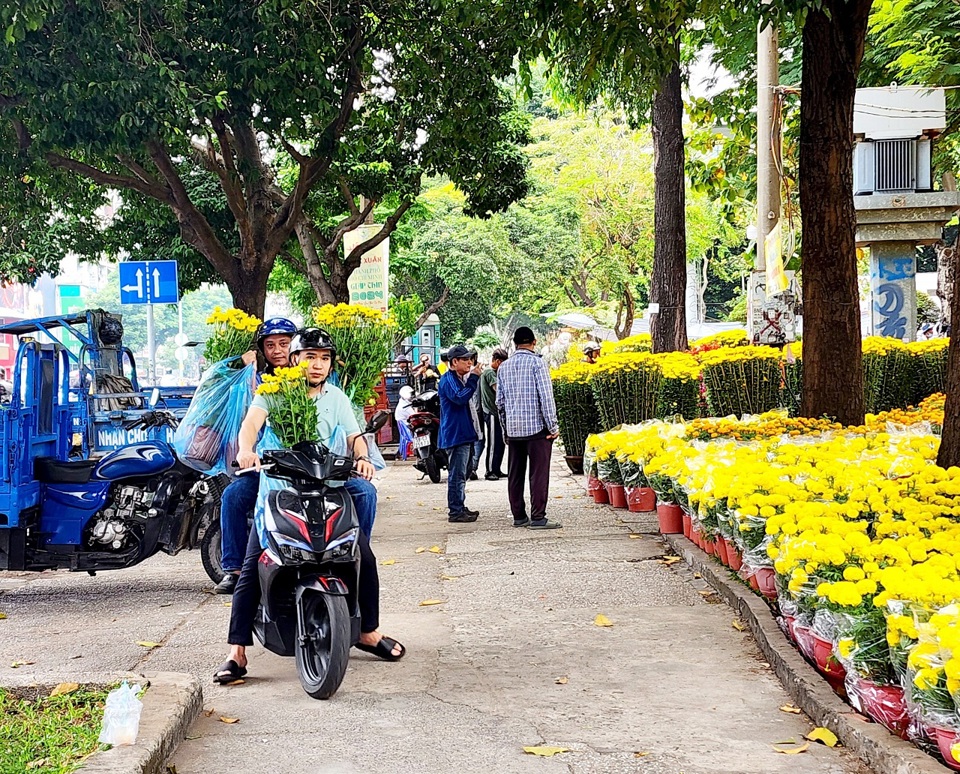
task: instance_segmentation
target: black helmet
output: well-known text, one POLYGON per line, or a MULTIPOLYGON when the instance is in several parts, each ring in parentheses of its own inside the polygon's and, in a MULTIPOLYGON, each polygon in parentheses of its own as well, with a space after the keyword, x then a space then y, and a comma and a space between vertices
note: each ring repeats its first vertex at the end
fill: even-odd
POLYGON ((326 331, 316 327, 302 328, 295 333, 289 347, 289 354, 291 358, 296 353, 308 350, 330 350, 331 358, 335 367, 337 351, 334 341, 326 331))
POLYGON ((295 336, 298 330, 296 325, 288 319, 278 317, 269 319, 261 323, 256 332, 256 345, 263 353, 263 342, 265 338, 274 335, 282 335, 295 336))
POLYGON ((111 346, 119 344, 122 340, 124 329, 120 319, 108 315, 104 315, 100 323, 98 330, 98 334, 101 341, 104 345, 111 346))

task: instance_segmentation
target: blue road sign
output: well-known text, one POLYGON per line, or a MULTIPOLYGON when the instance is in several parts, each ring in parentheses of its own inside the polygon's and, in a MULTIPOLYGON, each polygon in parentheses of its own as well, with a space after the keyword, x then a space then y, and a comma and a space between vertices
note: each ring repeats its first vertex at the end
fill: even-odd
POLYGON ((174 304, 179 302, 178 275, 177 261, 123 262, 119 264, 120 290, 120 304, 174 304))

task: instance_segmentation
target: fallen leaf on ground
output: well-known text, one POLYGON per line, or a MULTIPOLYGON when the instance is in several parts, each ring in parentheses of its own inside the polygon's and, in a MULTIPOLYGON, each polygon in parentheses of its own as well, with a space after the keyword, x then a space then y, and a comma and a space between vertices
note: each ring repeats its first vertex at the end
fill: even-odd
POLYGON ((707 589, 705 590, 700 590, 699 592, 702 596, 707 597, 712 596, 716 594, 716 591, 712 589, 707 589))
POLYGON ((569 752, 569 748, 546 746, 532 746, 528 747, 524 747, 523 751, 528 754, 543 757, 551 757, 557 754, 569 752))
POLYGON ((439 507, 434 507, 433 510, 435 511, 439 511, 442 509, 439 507))
POLYGON ((643 535, 638 533, 631 533, 627 536, 631 539, 638 539, 642 537, 643 537, 643 535))
POLYGON ((232 602, 228 602, 223 602, 222 605, 226 607, 230 607, 232 606, 232 602))
POLYGON ((779 706, 780 711, 787 713, 794 714, 801 714, 802 710, 799 708, 791 704, 779 706))
POLYGON ((421 500, 420 502, 417 502, 417 506, 422 507, 424 506, 424 504, 421 500))
POLYGON ((166 770, 167 774, 178 774, 176 766, 171 764, 166 765, 166 770))
POLYGON ((11 668, 15 669, 21 666, 32 665, 36 662, 28 661, 13 661, 11 664, 11 668))
POLYGON ((438 577, 443 581, 447 581, 454 580, 458 578, 458 576, 452 576, 444 574, 442 574, 438 577))
POLYGON ((239 718, 235 718, 223 716, 220 716, 219 719, 222 722, 226 724, 235 724, 239 722, 239 718))
POLYGON ((805 752, 809 747, 809 743, 805 743, 799 747, 789 748, 782 748, 774 746, 774 750, 779 753, 790 755, 793 755, 805 752))
POLYGON ((233 681, 225 684, 228 686, 235 686, 244 684, 245 681, 242 679, 238 679, 233 681))
POLYGON ((667 556, 660 560, 660 564, 661 563, 667 566, 670 566, 682 560, 679 556, 667 556))
POLYGON ((190 741, 198 739, 202 737, 202 735, 197 734, 199 735, 192 735, 185 736, 185 740, 190 741))
POLYGON ((75 692, 80 688, 79 684, 74 682, 65 682, 57 685, 50 693, 50 697, 65 695, 75 692))
POLYGON ((150 649, 156 648, 161 646, 161 643, 149 641, 137 641, 136 644, 140 646, 145 648, 150 649))
POLYGON ((417 547, 415 551, 416 554, 420 554, 426 551, 426 547, 417 547))
POLYGON ((160 607, 163 608, 172 606, 174 604, 171 602, 167 602, 169 603, 164 603, 160 604, 160 607))
POLYGON ((382 567, 383 566, 391 566, 397 563, 395 559, 387 559, 381 562, 382 567))
POLYGON ((818 727, 805 736, 806 739, 813 742, 820 742, 829 747, 835 747, 838 742, 838 738, 833 732, 826 728, 822 727, 818 727))
POLYGON ((211 717, 215 712, 215 708, 211 708, 210 710, 204 711, 205 718, 206 717, 211 717))
POLYGON ((593 623, 599 627, 611 627, 614 625, 611 619, 601 613, 596 616, 593 623))
POLYGON ((558 495, 560 496, 555 496, 554 500, 555 499, 563 499, 564 496, 562 495, 558 495))
POLYGON ((439 545, 436 545, 432 546, 428 549, 430 553, 438 554, 442 553, 442 549, 439 545))
POLYGON ((735 619, 732 623, 733 628, 741 632, 745 631, 746 627, 744 623, 739 620, 735 619))
POLYGON ((641 758, 646 756, 650 754, 648 751, 638 751, 634 752, 634 757, 637 758, 641 758))
POLYGON ((564 676, 563 677, 559 677, 555 679, 555 683, 557 684, 564 685, 568 683, 568 677, 564 676))
POLYGON ((429 599, 420 602, 418 606, 431 606, 443 604, 444 600, 429 599))
POLYGON ((31 769, 40 768, 41 766, 45 766, 47 762, 47 758, 41 758, 27 763, 26 768, 31 769))
POLYGON ((796 740, 794 738, 790 738, 790 739, 778 741, 772 744, 779 745, 791 745, 796 744, 796 740))
POLYGON ((7 618, 7 616, 5 613, 1 612, 0 613, 0 620, 3 620, 7 618))

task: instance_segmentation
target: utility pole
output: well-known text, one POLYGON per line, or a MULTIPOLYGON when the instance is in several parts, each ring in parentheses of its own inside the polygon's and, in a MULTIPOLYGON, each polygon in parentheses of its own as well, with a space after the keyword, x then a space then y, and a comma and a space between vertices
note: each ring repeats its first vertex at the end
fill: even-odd
POLYGON ((775 105, 775 90, 779 83, 778 50, 778 36, 776 28, 771 23, 764 27, 762 21, 758 27, 757 58, 757 240, 755 270, 762 273, 766 270, 765 253, 766 237, 778 223, 781 211, 779 167, 781 163, 780 152, 781 144, 780 121, 774 121, 775 105))

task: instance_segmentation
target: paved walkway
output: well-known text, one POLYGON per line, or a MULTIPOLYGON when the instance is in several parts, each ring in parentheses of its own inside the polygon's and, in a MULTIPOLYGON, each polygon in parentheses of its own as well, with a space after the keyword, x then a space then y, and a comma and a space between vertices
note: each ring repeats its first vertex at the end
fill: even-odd
POLYGON ((806 718, 778 711, 790 701, 748 635, 734 628, 731 609, 716 601, 682 563, 666 564, 653 518, 635 516, 590 504, 577 481, 555 467, 550 514, 564 522, 564 530, 542 533, 513 529, 505 504, 505 482, 477 482, 468 485, 468 504, 483 511, 477 524, 451 525, 445 520, 445 487, 419 481, 413 468, 397 464, 383 482, 374 546, 381 565, 383 630, 405 642, 409 656, 394 665, 357 653, 339 693, 327 703, 310 700, 300 689, 292 661, 252 648, 251 675, 243 685, 226 688, 208 682, 221 658, 229 610, 223 597, 212 596, 195 554, 158 558, 131 570, 90 577, 57 573, 29 577, 0 575, 0 612, 0 682, 14 660, 37 662, 19 669, 16 677, 137 669, 191 671, 202 678, 209 717, 202 716, 171 762, 178 774, 247 773, 448 772, 635 772, 663 774, 868 774, 848 752, 815 745, 799 756, 775 753, 773 744, 800 738, 813 727, 806 718), (564 746, 569 752, 547 759, 525 755, 523 746, 564 746), (610 628, 593 625, 600 612, 614 623, 610 628), (163 643, 149 652, 135 643, 145 640, 163 643), (220 723, 219 716, 240 718, 235 725, 220 723), (428 599, 443 600, 441 605, 419 606, 428 599))

